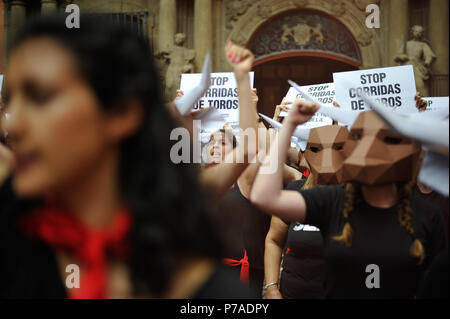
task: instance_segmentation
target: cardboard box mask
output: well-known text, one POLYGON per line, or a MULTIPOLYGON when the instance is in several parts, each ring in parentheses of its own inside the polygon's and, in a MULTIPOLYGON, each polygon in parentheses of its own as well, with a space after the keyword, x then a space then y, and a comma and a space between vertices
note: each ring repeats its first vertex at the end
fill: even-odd
POLYGON ((337 184, 341 183, 343 170, 342 170, 344 159, 343 149, 348 136, 348 131, 346 127, 335 125, 330 125, 311 129, 307 147, 304 155, 314 176, 317 183, 320 184, 337 184))
POLYGON ((413 178, 418 159, 420 154, 421 148, 419 143, 393 132, 383 120, 377 115, 375 111, 367 111, 359 114, 359 115, 352 127, 344 147, 344 153, 345 159, 343 167, 343 182, 357 182, 368 185, 379 185, 400 182, 410 182, 413 178))

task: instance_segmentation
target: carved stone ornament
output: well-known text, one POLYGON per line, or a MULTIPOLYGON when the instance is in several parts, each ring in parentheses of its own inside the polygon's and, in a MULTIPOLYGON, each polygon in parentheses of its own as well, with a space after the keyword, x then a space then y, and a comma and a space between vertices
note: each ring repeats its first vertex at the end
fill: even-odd
POLYGON ((362 46, 366 46, 370 45, 371 42, 373 38, 373 34, 370 32, 366 31, 361 33, 360 33, 357 38, 358 43, 362 46))
POLYGON ((265 56, 293 51, 313 51, 328 52, 349 58, 357 63, 361 63, 361 58, 356 41, 342 24, 327 15, 324 15, 314 11, 291 12, 291 11, 267 23, 260 29, 257 32, 248 46, 258 59, 265 56))
POLYGON ((331 3, 331 10, 335 16, 339 17, 343 15, 346 11, 345 2, 341 0, 332 0, 331 3))
POLYGON ((353 1, 356 7, 362 11, 364 11, 365 13, 366 7, 370 4, 374 4, 378 5, 380 1, 378 0, 355 0, 353 1))
POLYGON ((226 28, 227 30, 231 30, 233 26, 239 18, 240 17, 246 13, 249 7, 258 2, 260 0, 227 0, 226 3, 226 28))
POLYGON ((245 46, 246 39, 242 33, 240 32, 236 33, 232 36, 232 41, 237 44, 243 46, 245 46))
POLYGON ((306 7, 309 3, 309 0, 291 0, 292 7, 293 6, 297 8, 302 8, 306 7))
POLYGON ((258 16, 262 18, 262 19, 266 19, 270 16, 272 11, 271 6, 263 4, 258 4, 257 7, 256 11, 258 16))

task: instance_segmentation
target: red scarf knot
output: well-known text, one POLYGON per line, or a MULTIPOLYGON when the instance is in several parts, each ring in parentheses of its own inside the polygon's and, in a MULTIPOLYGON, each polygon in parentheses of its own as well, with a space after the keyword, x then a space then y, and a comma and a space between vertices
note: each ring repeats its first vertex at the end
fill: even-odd
POLYGON ((224 258, 223 261, 226 265, 234 267, 239 266, 241 266, 240 277, 240 281, 245 284, 249 284, 249 265, 248 258, 246 250, 244 253, 244 257, 240 260, 236 260, 229 258, 224 258))
POLYGON ((127 236, 132 224, 130 214, 125 210, 120 210, 109 228, 90 229, 71 214, 51 206, 47 206, 35 210, 23 216, 19 222, 21 227, 27 236, 33 239, 38 239, 52 247, 55 252, 61 251, 68 254, 81 263, 82 267, 80 273, 80 288, 68 288, 68 297, 74 299, 94 299, 105 298, 108 265, 107 264, 107 256, 112 255, 119 259, 123 260, 127 258, 129 244, 127 236))

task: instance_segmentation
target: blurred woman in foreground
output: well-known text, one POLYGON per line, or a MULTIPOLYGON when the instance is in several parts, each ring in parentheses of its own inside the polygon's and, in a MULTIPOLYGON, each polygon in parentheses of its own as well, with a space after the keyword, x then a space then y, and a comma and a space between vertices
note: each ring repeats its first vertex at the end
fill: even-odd
POLYGON ((196 181, 197 173, 193 166, 175 165, 170 159, 170 134, 175 124, 161 100, 158 79, 148 46, 142 38, 122 28, 88 16, 81 16, 82 28, 66 29, 64 15, 36 19, 22 30, 12 48, 7 69, 6 110, 11 116, 4 122, 15 157, 14 174, 0 190, 0 297, 100 298, 155 297, 161 298, 220 297, 241 297, 238 280, 218 264, 220 248, 210 225, 201 190, 196 181), (80 274, 79 289, 75 278, 77 266, 80 274))

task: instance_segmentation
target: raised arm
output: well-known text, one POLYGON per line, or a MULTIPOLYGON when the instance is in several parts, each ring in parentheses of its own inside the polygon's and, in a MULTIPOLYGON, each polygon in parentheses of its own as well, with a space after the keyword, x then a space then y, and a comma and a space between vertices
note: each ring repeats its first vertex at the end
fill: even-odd
POLYGON ((252 96, 250 85, 249 73, 251 69, 254 58, 253 54, 248 50, 239 46, 229 43, 226 48, 227 57, 231 61, 236 79, 238 88, 239 110, 239 122, 241 135, 239 145, 231 152, 226 155, 224 162, 214 166, 204 169, 201 174, 201 179, 204 185, 215 195, 219 197, 226 193, 255 157, 257 150, 257 132, 258 124, 257 119, 256 104, 252 96), (241 133, 248 129, 252 129, 255 135, 254 139, 248 138, 246 144, 244 140, 246 136, 241 133))
POLYGON ((269 154, 261 167, 253 185, 251 196, 251 201, 262 210, 286 220, 303 222, 306 215, 306 204, 301 194, 295 191, 283 190, 283 168, 291 140, 291 136, 297 125, 304 123, 309 120, 318 109, 318 105, 314 104, 310 102, 297 100, 293 105, 288 115, 284 121, 283 127, 279 131, 277 138, 271 146, 269 154))

